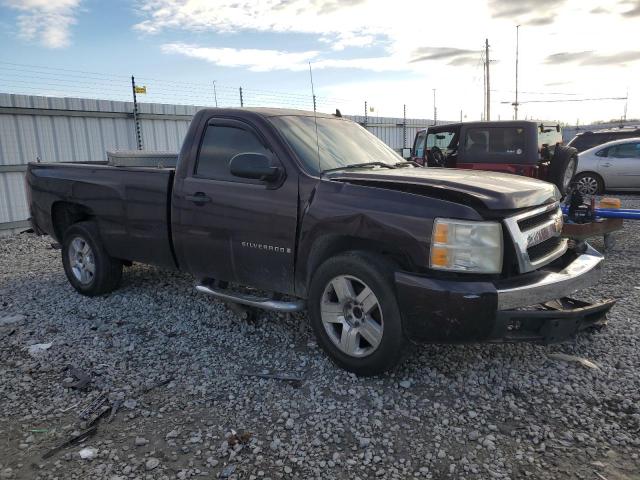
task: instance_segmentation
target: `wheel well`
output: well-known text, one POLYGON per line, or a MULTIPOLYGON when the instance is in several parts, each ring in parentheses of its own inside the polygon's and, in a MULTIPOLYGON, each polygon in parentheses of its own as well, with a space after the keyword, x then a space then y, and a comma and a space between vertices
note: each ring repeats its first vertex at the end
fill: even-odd
POLYGON ((306 264, 306 278, 302 279, 304 285, 298 285, 306 294, 313 272, 327 259, 345 252, 352 251, 364 251, 380 255, 390 260, 404 270, 414 270, 413 265, 408 255, 392 245, 382 242, 357 237, 336 235, 330 235, 317 240, 314 244, 312 248, 306 264))
POLYGON ((85 207, 81 205, 68 202, 55 202, 52 207, 52 220, 55 236, 58 241, 61 242, 64 232, 72 225, 76 223, 90 219, 92 216, 89 210, 85 207))

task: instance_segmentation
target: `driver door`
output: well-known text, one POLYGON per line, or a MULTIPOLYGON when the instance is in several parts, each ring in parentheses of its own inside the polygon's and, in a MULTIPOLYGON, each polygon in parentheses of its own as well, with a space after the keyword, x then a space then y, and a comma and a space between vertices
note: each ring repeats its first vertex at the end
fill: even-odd
POLYGON ((210 278, 238 283, 266 290, 293 293, 294 250, 297 227, 297 176, 291 172, 284 172, 277 184, 236 177, 229 172, 229 161, 238 153, 260 153, 270 158, 273 166, 285 167, 259 132, 247 123, 235 119, 213 118, 206 127, 193 170, 174 187, 173 207, 174 217, 174 236, 179 263, 197 278, 210 278))

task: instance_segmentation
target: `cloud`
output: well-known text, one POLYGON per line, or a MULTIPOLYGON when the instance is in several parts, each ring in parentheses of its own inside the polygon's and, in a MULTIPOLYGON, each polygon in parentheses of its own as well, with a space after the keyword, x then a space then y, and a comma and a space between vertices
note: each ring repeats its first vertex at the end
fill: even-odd
POLYGON ((277 0, 219 0, 214 2, 207 0, 141 0, 140 11, 147 18, 134 27, 145 33, 154 34, 167 29, 183 29, 193 31, 215 31, 221 33, 235 33, 243 31, 251 31, 277 33, 306 33, 319 35, 321 40, 332 45, 336 51, 352 46, 368 46, 373 40, 375 35, 384 33, 383 28, 371 26, 366 22, 354 22, 354 18, 366 18, 367 0, 277 0))
POLYGON ((12 9, 18 11, 17 22, 20 37, 29 41, 35 41, 48 48, 62 48, 70 45, 70 27, 76 23, 76 16, 81 0, 4 0, 3 4, 12 9))
POLYGON ((640 16, 640 0, 636 0, 634 1, 625 1, 621 2, 622 5, 632 7, 628 10, 625 10, 620 14, 626 17, 636 17, 640 16))
POLYGON ((533 26, 540 26, 552 24, 556 19, 555 13, 563 6, 566 0, 488 0, 488 6, 493 18, 506 19, 533 26))
POLYGON ((204 47, 196 45, 180 43, 169 43, 161 46, 161 50, 165 53, 175 53, 207 61, 223 67, 245 67, 252 71, 259 72, 278 70, 292 70, 296 71, 308 69, 308 62, 318 56, 318 51, 298 52, 294 53, 265 49, 244 49, 204 47))
POLYGON ((609 54, 600 54, 590 50, 589 51, 569 52, 561 52, 549 55, 545 58, 545 63, 556 65, 571 63, 587 66, 625 66, 625 64, 640 60, 640 51, 625 51, 609 54))
POLYGON ((266 49, 245 49, 206 47, 191 44, 179 43, 169 43, 161 46, 161 50, 165 53, 181 54, 188 57, 200 59, 225 67, 242 67, 255 72, 261 72, 282 70, 295 71, 306 71, 309 67, 308 62, 312 62, 313 69, 317 70, 329 68, 350 69, 358 69, 376 71, 390 71, 407 69, 406 64, 395 60, 391 57, 375 57, 344 59, 321 59, 319 51, 290 52, 266 49))
POLYGON ((451 47, 419 47, 411 52, 411 63, 415 63, 427 61, 442 60, 448 60, 448 65, 455 66, 476 65, 479 61, 479 50, 474 50, 451 47))

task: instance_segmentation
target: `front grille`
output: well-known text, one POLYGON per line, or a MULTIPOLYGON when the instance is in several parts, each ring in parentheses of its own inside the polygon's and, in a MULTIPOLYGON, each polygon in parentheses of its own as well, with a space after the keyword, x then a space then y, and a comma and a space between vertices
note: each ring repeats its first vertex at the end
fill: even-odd
POLYGON ((518 221, 518 225, 521 231, 524 232, 531 230, 548 222, 553 219, 557 212, 556 210, 550 210, 518 221))
POLYGON ((535 262, 547 256, 560 248, 561 244, 566 241, 560 237, 552 237, 536 245, 527 248, 527 252, 529 256, 530 262, 534 263, 535 262))
POLYGON ((504 219, 504 223, 513 241, 519 271, 524 274, 542 267, 564 254, 567 249, 567 240, 560 237, 561 219, 561 212, 559 206, 556 202, 555 204, 547 205, 519 214, 504 219))

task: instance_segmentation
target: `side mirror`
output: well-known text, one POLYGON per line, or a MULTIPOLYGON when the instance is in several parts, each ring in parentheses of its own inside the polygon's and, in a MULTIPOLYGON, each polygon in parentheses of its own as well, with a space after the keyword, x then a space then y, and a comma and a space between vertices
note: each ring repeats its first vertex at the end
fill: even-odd
POLYGON ((272 181, 278 178, 282 169, 276 166, 272 166, 268 157, 259 153, 241 153, 236 155, 230 160, 229 165, 230 171, 232 175, 243 178, 254 179, 265 181, 272 181))

